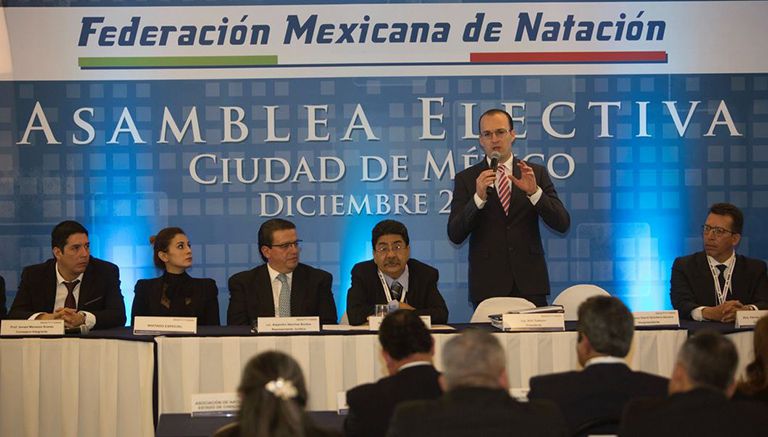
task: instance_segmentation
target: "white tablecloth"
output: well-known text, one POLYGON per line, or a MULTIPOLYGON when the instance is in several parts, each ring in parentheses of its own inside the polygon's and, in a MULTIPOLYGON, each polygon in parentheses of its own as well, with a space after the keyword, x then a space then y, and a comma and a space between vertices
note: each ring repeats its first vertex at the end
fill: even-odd
MULTIPOLYGON (((386 369, 380 355, 380 348, 376 335, 358 335, 215 337, 158 337, 158 367, 159 413, 189 413, 192 394, 200 393, 235 392, 239 382, 242 368, 251 357, 263 351, 278 350, 288 353, 299 362, 304 372, 310 396, 308 406, 309 410, 335 410, 337 406, 337 394, 362 383, 371 382, 385 375, 386 369)), ((530 376, 577 369, 576 332, 556 332, 552 333, 495 333, 506 350, 508 371, 511 387, 527 387, 530 376)), ((683 330, 636 331, 633 347, 628 360, 631 368, 665 376, 670 376, 677 351, 687 338, 687 331, 683 330)), ((439 357, 444 343, 456 333, 435 333, 436 367, 442 368, 439 357)))
POLYGON ((121 340, 65 338, 53 339, 29 338, 14 339, 2 338, 0 342, 0 436, 26 437, 49 436, 74 437, 124 436, 129 437, 154 435, 152 415, 152 391, 154 356, 153 343, 121 340))

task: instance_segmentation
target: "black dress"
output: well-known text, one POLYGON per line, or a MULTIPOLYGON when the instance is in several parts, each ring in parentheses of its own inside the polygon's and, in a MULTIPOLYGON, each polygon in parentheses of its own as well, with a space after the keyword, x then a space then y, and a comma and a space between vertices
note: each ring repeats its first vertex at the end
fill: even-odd
POLYGON ((186 317, 197 317, 197 325, 219 325, 218 289, 214 280, 209 278, 192 278, 187 273, 175 274, 165 272, 162 277, 148 280, 140 280, 136 283, 132 311, 132 318, 137 316, 186 317))

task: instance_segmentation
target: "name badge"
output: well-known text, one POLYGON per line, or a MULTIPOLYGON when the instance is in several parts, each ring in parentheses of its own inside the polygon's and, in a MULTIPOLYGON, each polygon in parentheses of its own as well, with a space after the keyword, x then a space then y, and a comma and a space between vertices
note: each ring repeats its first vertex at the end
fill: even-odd
POLYGON ((2 320, 0 323, 0 335, 5 336, 63 336, 65 332, 63 320, 2 320))
MULTIPOLYGON (((369 324, 369 329, 372 331, 378 331, 383 320, 383 316, 371 316, 368 318, 369 324)), ((425 325, 428 330, 432 328, 431 320, 431 316, 425 315, 427 316, 420 316, 420 318, 425 325)))
POLYGON ((262 333, 298 332, 320 332, 320 322, 318 316, 304 316, 302 317, 258 317, 257 322, 257 332, 262 333))
POLYGON ((191 417, 210 416, 222 416, 227 417, 236 415, 240 407, 240 401, 239 396, 235 393, 217 393, 191 394, 191 417))
POLYGON ((737 311, 736 315, 735 324, 735 328, 754 327, 759 319, 768 315, 768 310, 761 310, 759 311, 737 311))
POLYGON ((502 321, 503 331, 565 331, 564 317, 564 313, 545 313, 543 314, 504 314, 502 321))
POLYGON ((197 317, 165 317, 143 316, 138 316, 134 318, 134 328, 133 333, 136 335, 144 335, 179 334, 197 334, 197 317))
POLYGON ((674 327, 680 327, 679 314, 677 310, 665 310, 663 311, 633 312, 634 322, 634 326, 674 327))

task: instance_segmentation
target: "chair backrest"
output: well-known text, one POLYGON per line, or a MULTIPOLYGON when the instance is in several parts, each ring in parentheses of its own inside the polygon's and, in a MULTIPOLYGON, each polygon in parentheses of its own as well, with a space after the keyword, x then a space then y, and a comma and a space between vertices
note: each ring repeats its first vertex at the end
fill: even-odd
POLYGON ((608 292, 598 286, 590 284, 576 284, 562 291, 553 301, 552 305, 562 305, 564 308, 564 316, 566 321, 574 321, 578 320, 578 308, 584 301, 593 296, 603 295, 610 296, 608 292))
POLYGON ((479 304, 471 318, 470 323, 490 323, 489 315, 504 313, 510 311, 536 308, 535 304, 523 298, 511 297, 496 297, 486 299, 479 304))

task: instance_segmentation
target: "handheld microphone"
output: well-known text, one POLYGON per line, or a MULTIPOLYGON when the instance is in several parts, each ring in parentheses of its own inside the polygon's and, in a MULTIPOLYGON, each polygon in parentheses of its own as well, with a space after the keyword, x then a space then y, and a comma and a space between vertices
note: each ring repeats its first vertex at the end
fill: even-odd
MULTIPOLYGON (((495 151, 490 155, 491 161, 490 165, 495 174, 496 170, 497 172, 498 166, 498 162, 500 157, 500 153, 495 151)), ((493 192, 495 187, 493 183, 486 188, 486 194, 489 195, 493 192)))

